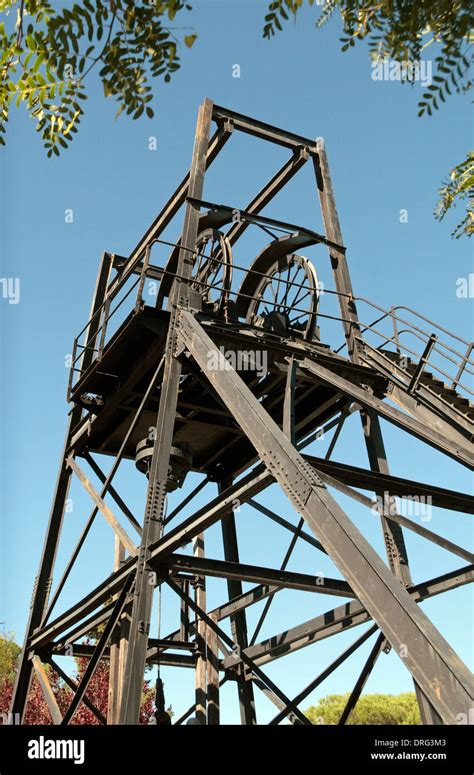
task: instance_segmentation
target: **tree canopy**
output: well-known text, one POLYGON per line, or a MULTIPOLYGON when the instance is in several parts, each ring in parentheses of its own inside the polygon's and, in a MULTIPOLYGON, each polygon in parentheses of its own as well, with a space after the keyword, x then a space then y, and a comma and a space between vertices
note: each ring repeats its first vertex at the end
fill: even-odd
POLYGON ((0 635, 0 687, 3 680, 13 681, 15 676, 16 664, 20 651, 20 647, 14 642, 13 634, 0 635))
POLYGON ((190 48, 194 42, 196 34, 175 35, 170 25, 178 14, 191 8, 184 0, 84 0, 57 10, 46 0, 0 0, 0 9, 4 12, 5 21, 0 24, 1 73, 0 94, 0 143, 5 144, 4 138, 10 107, 24 105, 42 137, 48 156, 59 155, 61 147, 66 148, 77 131, 84 109, 88 76, 95 68, 101 80, 105 97, 113 97, 118 103, 117 117, 123 111, 135 119, 144 114, 152 119, 153 110, 150 104, 154 96, 150 80, 160 78, 167 83, 180 66, 179 47, 182 42, 190 48), (9 17, 11 12, 17 16, 14 23, 9 17))
MULTIPOLYGON (((0 636, 0 722, 3 714, 8 714, 12 697, 20 647, 15 643, 12 635, 0 636)), ((24 721, 25 725, 54 724, 37 676, 34 674, 30 689, 24 721)), ((107 660, 100 660, 89 684, 86 695, 106 719, 107 716, 109 679, 109 665, 107 660)), ((73 695, 71 689, 53 669, 46 663, 45 670, 59 708, 63 716, 68 708, 73 695)), ((149 724, 154 711, 154 693, 149 681, 144 681, 142 703, 140 714, 140 724, 149 724)), ((71 723, 75 725, 96 725, 100 723, 97 716, 81 701, 71 723)), ((89 662, 88 657, 80 657, 75 660, 75 671, 71 678, 77 683, 81 680, 89 662)))
MULTIPOLYGON (((370 694, 362 695, 358 701, 347 722, 351 725, 419 725, 421 721, 416 697, 414 692, 406 692, 398 695, 382 694, 370 694)), ((349 693, 340 695, 330 695, 321 699, 318 705, 309 707, 305 714, 313 724, 337 725, 349 697, 349 693)))
MULTIPOLYGON (((296 19, 302 5, 317 6, 316 28, 321 29, 333 15, 339 13, 343 29, 341 40, 342 51, 347 51, 361 41, 367 42, 372 61, 387 60, 405 64, 415 64, 425 57, 427 48, 434 52, 434 75, 418 105, 418 116, 431 115, 454 93, 465 95, 472 87, 469 69, 471 61, 472 27, 472 4, 470 0, 418 0, 414 2, 399 0, 322 0, 271 0, 268 6, 263 33, 265 38, 271 39, 290 18, 296 19)), ((474 155, 470 151, 464 160, 454 167, 440 189, 438 201, 434 213, 437 220, 442 220, 446 214, 458 201, 466 204, 466 214, 453 231, 453 237, 471 236, 474 230, 473 200, 474 196, 474 155)), ((405 83, 414 83, 407 66, 405 83)))
MULTIPOLYGON (((0 144, 4 144, 9 112, 13 106, 26 108, 42 138, 48 156, 57 155, 67 147, 77 132, 85 107, 89 74, 95 70, 102 83, 104 97, 115 99, 118 105, 117 116, 123 112, 135 119, 145 116, 152 119, 153 82, 157 79, 168 83, 181 65, 179 53, 183 46, 191 48, 197 37, 196 31, 181 24, 192 7, 184 0, 76 0, 57 10, 48 0, 0 0, 4 21, 0 22, 0 144), (173 27, 176 16, 180 23, 173 27)), ((418 104, 419 116, 431 116, 453 93, 466 94, 472 85, 469 73, 472 17, 470 0, 380 0, 374 3, 370 0, 270 0, 263 22, 263 36, 270 41, 305 5, 314 7, 317 14, 316 27, 320 30, 334 14, 342 20, 341 50, 347 51, 361 41, 367 42, 372 60, 386 60, 412 64, 425 57, 428 48, 433 52, 435 73, 418 104)), ((472 204, 474 193, 474 154, 468 153, 465 159, 456 164, 443 182, 434 214, 439 221, 459 202, 467 205, 465 215, 453 232, 453 236, 472 235, 474 228, 472 204)))

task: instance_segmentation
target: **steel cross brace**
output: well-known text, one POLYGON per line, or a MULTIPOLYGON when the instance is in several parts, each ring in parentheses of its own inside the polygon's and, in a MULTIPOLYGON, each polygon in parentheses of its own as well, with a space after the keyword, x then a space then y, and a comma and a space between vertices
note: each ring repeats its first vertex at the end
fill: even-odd
MULTIPOLYGON (((274 683, 254 662, 245 652, 241 652, 240 658, 255 675, 262 680, 267 687, 288 707, 289 707, 303 724, 309 724, 310 722, 294 704, 274 683)), ((176 594, 187 601, 190 607, 196 615, 200 617, 210 629, 214 631, 223 644, 225 644, 234 650, 236 645, 232 640, 217 624, 212 617, 207 614, 188 596, 183 591, 183 590, 170 579, 167 579, 167 583, 176 594)))
POLYGON ((343 394, 361 404, 365 409, 374 411, 383 418, 400 428, 404 429, 419 439, 439 450, 474 471, 474 456, 471 449, 467 445, 462 445, 448 438, 433 428, 391 406, 359 387, 312 360, 305 358, 299 363, 300 367, 307 370, 323 382, 338 390, 343 394))
MULTIPOLYGON (((338 667, 349 657, 378 630, 377 625, 374 625, 361 636, 346 649, 306 687, 293 699, 293 702, 298 705, 338 667)), ((269 725, 275 725, 280 723, 289 713, 289 709, 287 707, 274 717, 269 723, 269 725)))
MULTIPOLYGON (((312 644, 318 641, 347 630, 369 621, 371 617, 359 601, 353 601, 329 610, 303 623, 276 634, 248 648, 247 653, 257 664, 261 665, 312 644)), ((440 577, 424 582, 410 589, 410 594, 417 603, 468 583, 474 580, 474 566, 468 566, 440 577)), ((225 670, 230 664, 224 658, 222 665, 225 670)))
POLYGON ((268 470, 278 481, 296 509, 305 519, 369 613, 397 652, 407 654, 403 661, 444 722, 448 724, 456 724, 456 715, 472 705, 474 690, 470 672, 351 521, 327 490, 322 481, 289 441, 220 352, 192 314, 182 308, 179 315, 178 337, 202 369, 254 446, 268 470), (212 371, 206 369, 211 353, 222 367, 212 371))

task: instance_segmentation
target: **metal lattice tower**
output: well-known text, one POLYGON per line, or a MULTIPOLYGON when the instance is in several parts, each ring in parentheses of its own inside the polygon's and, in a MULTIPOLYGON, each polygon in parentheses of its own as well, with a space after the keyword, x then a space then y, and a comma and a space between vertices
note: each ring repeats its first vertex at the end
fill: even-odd
MULTIPOLYGON (((339 722, 346 723, 381 652, 394 648, 412 675, 424 724, 452 724, 473 705, 472 675, 423 611, 423 601, 473 580, 472 553, 398 513, 395 497, 429 498, 434 506, 472 514, 472 497, 443 488, 390 475, 379 419, 383 419, 472 470, 473 407, 463 380, 473 370, 472 346, 406 308, 372 309, 373 323, 361 323, 353 293, 324 145, 222 108, 206 99, 200 109, 190 170, 130 256, 103 254, 88 323, 75 341, 68 395, 72 407, 11 710, 23 716, 33 670, 37 673, 55 722, 68 725, 82 700, 106 723, 137 724, 146 664, 156 664, 195 669, 195 690, 188 713, 197 723, 219 724, 219 685, 234 680, 243 724, 257 724, 254 693, 261 690, 276 705, 274 724, 288 717, 295 724, 309 723, 299 707, 306 697, 373 635, 375 640, 339 722), (239 131, 289 150, 290 158, 245 208, 203 201, 205 173, 225 144, 239 131), (372 625, 295 697, 289 698, 266 674, 264 664, 369 621, 372 625), (115 533, 115 571, 90 591, 79 589, 77 603, 53 619, 53 611, 97 514, 103 515, 115 533), (278 569, 245 564, 240 556, 233 503, 250 505, 292 533, 286 559, 278 569), (266 206, 306 164, 313 165, 325 233, 262 216, 266 206), (342 597, 344 603, 262 642, 256 638, 272 601, 282 588, 342 597), (345 355, 324 344, 324 316, 315 266, 298 252, 316 244, 330 257, 337 301, 345 342, 345 355), (62 576, 53 583, 53 572, 71 479, 78 479, 91 498, 93 509, 62 576), (403 531, 408 529, 463 559, 460 569, 413 584, 403 531), (335 489, 372 509, 374 502, 358 490, 371 490, 383 504, 379 514, 387 555, 382 560, 327 488, 335 489), (347 417, 358 413, 371 469, 332 461, 332 452, 347 417), (124 460, 133 460, 147 478, 144 518, 134 514, 112 482, 124 460), (331 558, 344 580, 288 571, 285 566, 298 540, 331 558), (177 631, 156 637, 151 612, 156 590, 165 585, 174 591, 181 622, 177 631), (272 234, 235 289, 235 249, 249 227, 272 234), (109 717, 104 720, 87 697, 88 683, 101 659, 110 659, 109 717), (163 268, 152 264, 151 251, 182 207, 185 212, 181 234, 163 268), (296 526, 253 499, 276 482, 301 518, 296 526), (73 689, 73 701, 62 718, 43 667, 48 662, 73 689), (90 657, 84 677, 76 686, 54 660, 60 654, 90 657), (228 599, 209 611, 206 605, 206 576, 227 579, 228 599), (303 453, 320 428, 336 428, 325 459, 303 453), (216 560, 205 555, 205 530, 221 522, 224 556, 216 560), (219 488, 206 505, 182 521, 179 513, 204 486, 219 488), (265 600, 256 634, 248 637, 246 609, 265 600), (237 358, 238 353, 266 354, 267 367, 264 375, 237 358), (202 482, 180 503, 179 490, 189 470, 202 475, 202 482), (158 286, 155 304, 144 304, 144 288, 152 280, 158 286), (96 646, 80 640, 97 625, 104 625, 96 646), (96 459, 100 455, 114 460, 106 475, 96 459), (117 308, 127 313, 111 334, 117 308), (237 354, 233 365, 224 357, 222 349, 237 354), (178 551, 192 539, 193 554, 178 551), (230 618, 230 636, 221 624, 230 618), (242 582, 254 583, 243 593, 242 582)), ((156 723, 165 723, 163 692, 158 686, 156 723)))

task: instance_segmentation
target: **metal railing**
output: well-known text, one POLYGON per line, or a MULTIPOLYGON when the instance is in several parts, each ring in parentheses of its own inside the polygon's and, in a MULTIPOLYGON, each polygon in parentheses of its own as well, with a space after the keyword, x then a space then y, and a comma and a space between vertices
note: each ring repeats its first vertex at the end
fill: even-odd
MULTIPOLYGON (((364 349, 375 351, 390 365, 392 374, 398 375, 401 386, 415 395, 426 367, 448 382, 453 389, 460 390, 469 395, 474 395, 474 391, 460 379, 474 374, 474 361, 471 357, 474 346, 474 342, 468 342, 419 312, 403 305, 394 306, 387 310, 363 296, 352 296, 324 287, 324 294, 343 296, 360 305, 364 305, 380 313, 372 322, 367 324, 360 320, 357 329, 353 331, 363 354, 364 349), (414 363, 415 375, 403 366, 402 355, 414 363), (385 354, 390 346, 401 357, 396 363, 385 354), (390 332, 381 331, 379 326, 389 323, 390 332), (406 344, 407 336, 417 341, 412 346, 406 344), (377 339, 375 347, 369 340, 369 334, 377 339), (429 326, 431 330, 423 329, 421 321, 429 326), (421 343, 420 349, 416 349, 417 342, 421 343), (399 311, 404 311, 407 315, 402 316, 399 311), (413 317, 416 322, 406 318, 413 317)), ((140 267, 138 258, 132 270, 114 278, 109 285, 106 298, 75 339, 68 388, 68 400, 76 383, 88 369, 101 360, 110 335, 109 323, 137 287, 137 292, 131 312, 138 312, 144 306, 143 295, 147 278, 160 279, 171 273, 175 279, 194 282, 166 269, 150 263, 151 243, 147 248, 140 267), (124 289, 139 267, 139 272, 133 282, 112 309, 112 302, 124 289)), ((319 318, 353 324, 352 320, 322 312, 321 305, 317 313, 319 318)), ((271 276, 233 263, 233 268, 264 277, 271 276)), ((422 387, 453 409, 453 405, 447 402, 427 385, 425 380, 422 387)), ((219 290, 220 285, 199 281, 200 287, 219 290)), ((289 286, 306 287, 299 283, 283 281, 289 286)), ((181 246, 161 240, 156 241, 176 248, 181 246)), ((237 296, 239 292, 228 290, 229 295, 237 296)), ((344 344, 335 351, 340 352, 348 343, 344 344)), ((308 312, 295 307, 295 311, 308 312)), ((251 300, 257 297, 247 296, 251 300)))
MULTIPOLYGON (((110 321, 121 307, 136 287, 140 285, 141 274, 136 279, 117 304, 111 309, 112 300, 117 294, 106 298, 76 337, 73 344, 67 394, 69 400, 75 384, 93 364, 101 361, 106 343, 106 338, 110 321)), ((135 309, 139 299, 140 288, 135 303, 135 309)))
MULTIPOLYGON (((364 297, 354 297, 354 301, 368 306, 382 313, 369 324, 360 323, 359 335, 361 342, 361 353, 365 349, 370 361, 370 350, 384 359, 392 374, 399 378, 400 385, 413 395, 419 394, 420 380, 428 367, 432 373, 434 379, 444 383, 449 389, 458 391, 462 397, 468 398, 474 395, 472 387, 465 382, 474 376, 474 361, 471 357, 474 344, 465 340, 416 310, 402 305, 395 306, 387 310, 364 297), (382 331, 380 325, 387 321, 392 329, 389 333, 382 331), (392 360, 386 353, 395 352, 399 357, 397 361, 392 360), (373 334, 377 341, 374 346, 369 340, 369 334, 373 334), (428 331, 421 327, 421 321, 429 325, 428 331), (412 370, 410 370, 408 361, 411 361, 412 370), (402 316, 399 311, 407 313, 402 316), (408 317, 414 318, 415 322, 408 317), (409 345, 407 339, 411 340, 409 345)), ((451 402, 447 401, 425 380, 422 384, 423 390, 429 392, 452 410, 461 414, 451 402)))

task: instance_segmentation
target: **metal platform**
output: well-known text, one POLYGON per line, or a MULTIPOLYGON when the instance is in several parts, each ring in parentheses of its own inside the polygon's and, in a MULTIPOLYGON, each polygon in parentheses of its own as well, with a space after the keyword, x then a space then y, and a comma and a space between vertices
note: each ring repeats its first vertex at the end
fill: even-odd
MULTIPOLYGON (((464 515, 474 513, 472 496, 442 486, 391 475, 379 419, 388 421, 421 447, 427 445, 473 471, 474 409, 472 403, 473 345, 406 306, 387 309, 353 293, 324 144, 206 102, 200 107, 191 168, 129 257, 104 252, 88 321, 74 341, 68 396, 72 408, 11 709, 23 716, 33 671, 39 675, 54 723, 67 725, 83 701, 101 723, 138 724, 146 664, 195 670, 195 691, 188 710, 172 723, 219 724, 219 687, 228 680, 235 683, 242 724, 257 724, 255 693, 262 692, 276 707, 273 723, 310 724, 300 707, 308 695, 374 635, 372 646, 338 722, 346 724, 377 661, 393 648, 412 676, 423 724, 455 724, 474 702, 472 675, 422 609, 422 602, 474 580, 474 555, 468 550, 399 511, 394 497, 426 499, 434 506, 464 515), (234 131, 289 149, 292 155, 247 205, 203 200, 204 175, 234 131), (295 695, 289 698, 262 668, 266 663, 364 624, 369 626, 303 689, 295 669, 295 695), (116 541, 114 567, 93 590, 81 583, 75 604, 58 614, 56 607, 97 515, 106 520, 116 541), (325 233, 263 215, 265 207, 308 161, 313 165, 325 233), (258 518, 270 520, 291 535, 285 557, 271 567, 249 564, 240 553, 234 503, 250 505, 258 518), (311 606, 306 621, 259 640, 270 607, 281 588, 344 598, 344 602, 316 616, 311 606), (71 482, 89 493, 92 510, 60 579, 52 577, 71 482), (406 529, 459 559, 459 568, 443 572, 437 563, 428 579, 415 583, 404 537, 406 529), (339 493, 373 510, 376 501, 386 557, 382 558, 335 499, 339 493), (144 516, 133 513, 113 479, 125 459, 135 460, 146 490, 144 516), (370 468, 332 457, 347 418, 357 414, 370 468), (286 568, 299 541, 331 559, 339 576, 321 578, 286 568), (154 633, 151 617, 155 588, 168 588, 178 606, 180 627, 169 634, 154 633), (338 302, 336 315, 322 305, 317 267, 299 251, 310 246, 329 257, 335 287, 323 290, 338 302), (104 658, 110 665, 109 706, 105 720, 86 696, 91 677, 104 658), (232 249, 248 228, 259 229, 266 240, 249 266, 237 266, 232 249), (295 523, 254 498, 276 482, 298 516, 295 523), (74 691, 69 709, 62 716, 42 665, 47 662, 74 691), (55 660, 65 654, 90 658, 80 685, 75 685, 55 660), (226 579, 227 598, 210 610, 205 602, 207 578, 226 579), (206 556, 206 529, 221 523, 223 557, 206 556), (333 432, 325 458, 303 453, 320 432, 333 432), (163 232, 183 206, 184 222, 176 242, 164 241, 163 232), (345 337, 342 346, 324 344, 326 322, 337 323, 345 337), (169 247, 166 265, 153 265, 150 252, 156 243, 169 247), (207 486, 205 504, 183 519, 183 509, 207 486), (253 634, 248 633, 247 608, 264 603, 253 634), (191 470, 201 478, 193 491, 180 498, 180 488, 191 470), (151 280, 159 285, 155 304, 145 304, 145 288, 151 280), (96 644, 84 643, 84 637, 100 624, 102 629, 96 644), (108 459, 113 462, 107 475, 100 466, 108 459), (244 272, 237 289, 233 272, 244 272), (192 555, 183 549, 193 541, 192 555)), ((160 677, 156 689, 156 723, 168 723, 160 677)))

